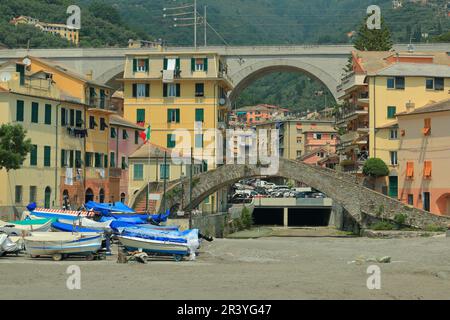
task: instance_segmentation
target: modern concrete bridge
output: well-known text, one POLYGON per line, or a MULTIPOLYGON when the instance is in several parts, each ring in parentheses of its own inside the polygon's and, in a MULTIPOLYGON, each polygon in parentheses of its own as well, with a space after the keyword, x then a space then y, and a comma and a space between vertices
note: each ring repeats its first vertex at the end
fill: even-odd
MULTIPOLYGON (((149 51, 172 52, 216 52, 221 55, 228 68, 228 75, 235 87, 230 96, 232 102, 238 96, 240 92, 257 79, 269 73, 280 71, 292 71, 305 73, 323 83, 336 98, 337 94, 337 87, 351 51, 353 47, 349 45, 305 45, 303 46, 252 46, 230 47, 215 46, 194 48, 186 47, 167 47, 163 49, 98 48, 86 49, 79 48, 71 49, 22 49, 0 50, 0 63, 12 59, 16 59, 29 55, 41 58, 49 59, 81 74, 87 74, 92 72, 94 80, 114 86, 119 85, 114 79, 121 78, 124 67, 124 58, 126 53, 144 53, 149 51)), ((420 44, 415 46, 415 51, 450 51, 450 44, 420 44)), ((394 47, 398 50, 407 50, 407 45, 398 44, 394 47)))

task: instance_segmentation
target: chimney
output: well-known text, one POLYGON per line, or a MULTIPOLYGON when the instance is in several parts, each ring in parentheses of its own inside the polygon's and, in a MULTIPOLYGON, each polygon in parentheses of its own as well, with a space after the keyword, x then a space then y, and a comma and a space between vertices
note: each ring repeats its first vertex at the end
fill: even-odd
POLYGON ((90 70, 86 73, 86 78, 89 80, 93 80, 93 72, 94 71, 90 70))

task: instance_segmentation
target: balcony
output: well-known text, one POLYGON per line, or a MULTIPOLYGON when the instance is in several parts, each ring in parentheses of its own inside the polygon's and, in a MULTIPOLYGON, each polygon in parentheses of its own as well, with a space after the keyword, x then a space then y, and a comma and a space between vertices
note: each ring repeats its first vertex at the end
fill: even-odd
POLYGON ((111 99, 108 97, 99 97, 101 98, 95 97, 89 97, 88 102, 89 102, 88 105, 93 108, 100 109, 110 110, 113 109, 112 102, 111 104, 111 99))
POLYGON ((355 74, 354 72, 350 72, 341 79, 341 84, 337 86, 338 98, 341 98, 345 96, 351 88, 358 86, 364 86, 367 84, 364 82, 366 75, 364 74, 355 74))
POLYGON ((345 124, 349 121, 357 119, 359 116, 364 115, 368 115, 368 110, 365 109, 358 106, 353 105, 353 106, 344 107, 336 116, 336 125, 341 125, 345 124))

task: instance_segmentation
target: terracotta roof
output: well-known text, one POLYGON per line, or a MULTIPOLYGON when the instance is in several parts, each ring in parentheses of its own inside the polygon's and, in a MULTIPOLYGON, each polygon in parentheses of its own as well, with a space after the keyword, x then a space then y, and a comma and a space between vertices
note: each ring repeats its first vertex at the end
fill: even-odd
POLYGON ((450 77, 450 66, 446 65, 442 65, 431 63, 406 63, 403 62, 399 63, 395 63, 387 67, 372 73, 368 73, 369 76, 373 75, 386 76, 410 76, 439 77, 450 77))
POLYGON ((384 129, 391 128, 397 126, 398 126, 398 121, 396 120, 391 122, 390 122, 381 126, 379 126, 375 129, 384 129))
POLYGON ((313 150, 308 153, 305 154, 299 158, 299 160, 303 160, 308 158, 320 152, 328 152, 328 150, 324 147, 320 147, 318 148, 317 148, 313 150))
POLYGON ((130 121, 129 121, 118 115, 111 115, 110 118, 110 124, 113 125, 119 126, 126 127, 138 130, 144 130, 146 129, 142 127, 130 121))
POLYGON ((435 102, 430 103, 422 107, 414 109, 413 111, 409 112, 403 112, 396 115, 398 116, 405 116, 419 114, 430 113, 435 112, 450 111, 450 99, 446 99, 446 100, 435 102))

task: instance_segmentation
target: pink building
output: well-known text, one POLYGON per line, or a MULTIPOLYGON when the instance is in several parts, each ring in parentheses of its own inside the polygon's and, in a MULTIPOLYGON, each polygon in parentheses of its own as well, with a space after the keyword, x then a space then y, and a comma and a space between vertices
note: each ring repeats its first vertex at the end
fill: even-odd
POLYGON ((336 152, 336 148, 338 141, 337 137, 337 133, 334 131, 321 130, 320 128, 315 129, 312 125, 311 129, 304 131, 305 151, 307 153, 311 152, 319 148, 324 148, 328 154, 332 154, 336 152))
POLYGON ((128 190, 128 157, 138 149, 144 142, 140 137, 140 132, 145 129, 117 115, 112 115, 110 118, 110 130, 109 147, 110 153, 109 157, 110 161, 110 179, 109 183, 110 187, 110 194, 111 202, 120 201, 124 203, 127 203, 129 199, 128 190))
POLYGON ((303 162, 307 164, 320 166, 329 168, 334 169, 339 162, 338 156, 334 153, 330 153, 327 148, 323 147, 319 147, 309 152, 303 156, 298 159, 298 160, 303 162))

